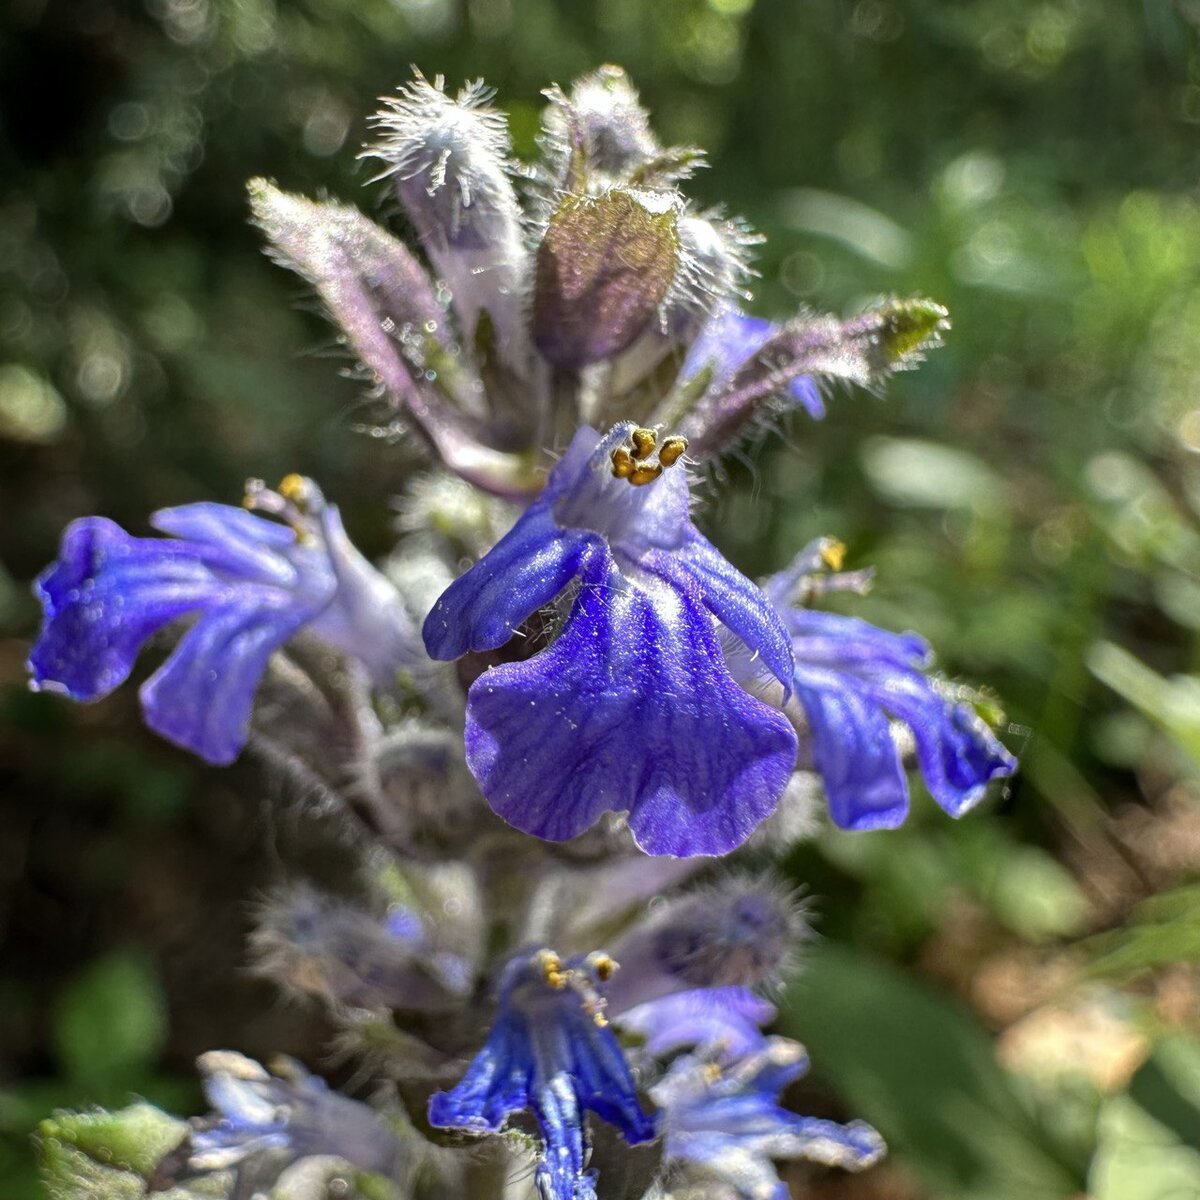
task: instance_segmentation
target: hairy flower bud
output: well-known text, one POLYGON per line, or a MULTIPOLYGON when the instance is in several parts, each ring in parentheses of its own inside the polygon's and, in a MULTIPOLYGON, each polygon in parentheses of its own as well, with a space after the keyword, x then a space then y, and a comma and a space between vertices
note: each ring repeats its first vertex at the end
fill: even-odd
POLYGON ((517 197, 506 168, 510 145, 503 115, 486 106, 493 93, 478 81, 463 88, 455 99, 446 94, 441 76, 430 83, 418 74, 373 120, 383 137, 366 153, 382 160, 396 194, 436 272, 447 285, 467 343, 477 343, 484 314, 488 315, 501 361, 522 378, 528 373, 527 344, 523 318, 523 288, 528 258, 517 197))
POLYGON ((549 169, 565 182, 571 152, 581 152, 589 168, 603 173, 615 181, 628 181, 637 169, 661 155, 662 147, 650 127, 649 116, 624 70, 618 66, 605 65, 575 81, 566 95, 558 88, 549 89, 547 95, 551 102, 544 115, 543 145, 549 169))
POLYGON ((249 946, 258 971, 294 991, 317 996, 330 1005, 363 1008, 390 1008, 436 1011, 454 1006, 459 978, 450 978, 428 945, 420 920, 405 909, 403 921, 376 917, 337 898, 322 893, 305 883, 278 890, 263 906, 249 946))
POLYGON ((736 875, 665 903, 627 933, 612 949, 623 969, 610 986, 609 997, 615 1012, 673 992, 702 987, 753 987, 779 978, 789 970, 797 943, 808 934, 803 907, 788 890, 771 880, 763 881, 736 875))
POLYGON ((599 197, 567 196, 552 215, 538 253, 533 315, 534 338, 539 351, 554 364, 571 370, 612 357, 628 347, 651 323, 675 276, 679 261, 678 202, 672 193, 613 191, 599 197))
POLYGON ((751 248, 762 240, 740 219, 723 219, 718 213, 688 213, 679 220, 680 266, 664 305, 664 322, 671 338, 683 342, 690 341, 698 332, 705 319, 722 303, 731 303, 745 298, 745 287, 750 271, 749 258, 751 248))

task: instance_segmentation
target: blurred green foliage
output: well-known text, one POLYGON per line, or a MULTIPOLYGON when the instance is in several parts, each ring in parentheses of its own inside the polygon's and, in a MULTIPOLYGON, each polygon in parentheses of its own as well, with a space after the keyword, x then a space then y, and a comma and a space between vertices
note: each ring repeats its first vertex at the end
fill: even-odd
POLYGON ((988 680, 1025 765, 1018 783, 986 811, 954 825, 922 802, 903 832, 853 837, 831 832, 795 852, 786 866, 821 899, 823 946, 786 1000, 787 1029, 810 1042, 825 1092, 875 1121, 897 1148, 890 1166, 860 1181, 823 1182, 821 1195, 1009 1200, 1083 1193, 1110 1200, 1200 1193, 1197 1062, 1200 760, 1200 9, 1195 0, 805 0, 11 0, 0 20, 0 659, 0 874, 6 1028, 0 1031, 0 1168, 6 1197, 34 1195, 24 1137, 50 1108, 148 1095, 188 1107, 188 1057, 214 1044, 314 1052, 318 1033, 239 973, 245 899, 303 845, 305 817, 270 817, 270 795, 238 800, 236 781, 201 770, 139 731, 129 695, 83 711, 22 692, 22 657, 37 614, 26 588, 71 517, 100 511, 138 530, 156 505, 238 497, 243 478, 299 470, 319 478, 367 547, 387 546, 386 497, 415 465, 405 448, 352 435, 362 409, 331 335, 245 225, 244 179, 265 174, 289 189, 380 205, 354 155, 374 100, 409 72, 488 78, 508 110, 518 152, 531 150, 542 88, 611 59, 630 69, 668 142, 697 141, 711 152, 695 191, 744 215, 770 237, 759 259, 758 309, 849 308, 878 293, 925 293, 949 305, 955 324, 946 348, 882 400, 842 395, 820 426, 797 417, 755 460, 723 464, 733 483, 705 517, 740 566, 766 572, 809 538, 830 532, 850 545, 850 566, 878 565, 878 587, 856 612, 930 637, 950 677, 988 680))

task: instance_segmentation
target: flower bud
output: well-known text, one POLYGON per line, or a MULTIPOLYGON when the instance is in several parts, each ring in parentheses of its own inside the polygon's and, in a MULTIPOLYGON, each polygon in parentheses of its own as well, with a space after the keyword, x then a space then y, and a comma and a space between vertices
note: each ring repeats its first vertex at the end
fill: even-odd
POLYGON ((412 222, 437 275, 446 283, 467 344, 475 345, 484 313, 488 314, 501 361, 522 378, 528 373, 526 334, 523 319, 523 286, 528 258, 517 197, 506 168, 510 148, 504 116, 486 105, 493 93, 479 82, 466 86, 455 99, 446 94, 441 76, 430 83, 418 74, 373 120, 383 137, 367 154, 381 159, 404 211, 412 222))
POLYGON ((279 890, 263 905, 249 945, 258 971, 296 992, 313 995, 334 1006, 379 1009, 384 1007, 437 1012, 458 1003, 454 991, 459 981, 446 978, 412 914, 406 923, 374 916, 339 899, 320 892, 305 883, 279 890))
POLYGON ((544 115, 543 147, 550 171, 563 183, 567 178, 568 161, 573 152, 581 152, 588 167, 607 176, 614 182, 628 181, 637 169, 662 154, 662 147, 650 128, 649 115, 641 105, 637 94, 623 68, 605 65, 575 81, 567 95, 556 88, 547 93, 551 102, 544 115))
POLYGON ((538 253, 533 315, 534 338, 539 351, 554 364, 572 370, 613 357, 627 347, 650 325, 670 287, 679 262, 678 203, 673 193, 611 191, 600 197, 567 196, 552 215, 538 253))
POLYGON ((684 989, 736 986, 748 989, 777 979, 789 970, 798 943, 808 934, 803 908, 788 890, 774 882, 735 876, 687 895, 667 901, 627 933, 613 948, 613 956, 623 965, 608 993, 615 1012, 684 989))

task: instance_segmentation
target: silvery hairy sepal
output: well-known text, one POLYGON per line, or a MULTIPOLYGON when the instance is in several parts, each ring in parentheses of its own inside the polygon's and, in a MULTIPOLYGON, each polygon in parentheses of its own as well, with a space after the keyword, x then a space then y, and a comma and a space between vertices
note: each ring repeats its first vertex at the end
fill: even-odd
POLYGON ((390 178, 396 196, 413 225, 438 277, 446 283, 467 345, 475 346, 485 332, 481 327, 486 313, 500 361, 518 378, 527 378, 530 369, 527 335, 523 318, 528 255, 519 203, 508 170, 511 149, 504 116, 487 106, 493 93, 478 80, 449 97, 440 76, 431 83, 419 75, 385 103, 386 108, 373 119, 382 137, 365 154, 383 161, 382 177, 390 178))
POLYGON ((733 987, 753 988, 777 982, 792 969, 797 947, 809 933, 802 906, 790 889, 773 880, 736 875, 655 905, 613 945, 613 954, 623 967, 608 989, 609 1000, 616 1009, 624 1009, 688 989, 733 987))
POLYGON ((390 404, 402 412, 432 446, 446 466, 486 491, 520 495, 526 469, 517 458, 484 445, 476 421, 484 406, 482 386, 472 363, 453 342, 448 318, 425 271, 404 244, 350 206, 315 202, 283 192, 260 178, 248 184, 254 220, 267 236, 272 256, 313 285, 331 317, 390 404))
POLYGON ((652 130, 649 115, 624 69, 609 63, 575 81, 567 92, 555 85, 544 92, 550 103, 544 113, 539 144, 542 154, 541 182, 550 190, 577 190, 585 181, 596 191, 619 185, 665 186, 687 177, 703 160, 703 151, 694 147, 663 147, 652 130))

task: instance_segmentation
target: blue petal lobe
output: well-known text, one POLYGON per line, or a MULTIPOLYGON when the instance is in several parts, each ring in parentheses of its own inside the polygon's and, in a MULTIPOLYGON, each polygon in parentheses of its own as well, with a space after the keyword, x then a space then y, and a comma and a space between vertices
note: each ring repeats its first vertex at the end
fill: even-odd
POLYGON ((873 698, 865 695, 842 675, 797 664, 794 682, 796 694, 804 710, 812 736, 813 762, 823 782, 833 820, 841 828, 859 831, 898 827, 902 823, 908 811, 908 786, 898 750, 891 736, 889 722, 873 698))
POLYGON ((172 536, 194 543, 191 548, 198 558, 215 571, 227 572, 234 577, 287 587, 294 585, 296 570, 285 554, 296 546, 296 533, 288 526, 234 506, 210 502, 199 502, 157 511, 149 519, 153 527, 172 536))
POLYGON ((541 606, 549 602, 578 574, 584 550, 600 541, 597 536, 585 530, 557 527, 545 501, 535 503, 488 553, 448 587, 427 617, 422 631, 426 649, 433 659, 452 660, 472 650, 480 651, 498 648, 509 640, 519 625, 541 606))
POLYGON ((759 588, 732 566, 710 542, 693 530, 685 548, 677 557, 659 553, 648 557, 648 565, 663 573, 682 566, 696 579, 706 608, 753 651, 759 654, 770 671, 783 685, 785 697, 790 693, 794 661, 790 637, 777 611, 759 588))
POLYGON ((742 843, 775 806, 794 765, 796 736, 781 714, 745 693, 728 674, 712 621, 694 592, 651 579, 646 590, 623 579, 605 546, 591 549, 583 565, 582 587, 564 629, 552 646, 529 661, 492 668, 478 679, 469 692, 466 736, 468 763, 493 809, 516 828, 557 842, 584 832, 606 811, 627 810, 634 838, 646 853, 681 856, 725 853, 742 843))
POLYGON ((740 1058, 760 1048, 765 1040, 759 1028, 774 1019, 776 1011, 773 1005, 745 988, 730 986, 718 988, 704 988, 675 993, 634 1007, 616 1018, 621 1027, 643 1036, 648 1053, 660 1058, 680 1049, 698 1046, 718 1046, 729 1058, 740 1058))
POLYGON ((531 1047, 523 1022, 502 1014, 495 1023, 484 1047, 472 1061, 462 1080, 450 1091, 435 1093, 429 1100, 428 1117, 431 1125, 440 1128, 456 1128, 478 1133, 499 1132, 510 1114, 527 1109, 531 1102, 530 1080, 534 1061, 531 1047))
POLYGON ((315 606, 298 602, 292 594, 272 589, 244 586, 231 590, 226 601, 209 606, 159 670, 143 685, 140 692, 146 723, 159 734, 215 764, 231 763, 245 744, 255 691, 272 653, 315 616, 315 606))
POLYGON ((170 621, 207 603, 220 589, 192 549, 182 543, 132 537, 104 517, 73 521, 63 535, 59 558, 38 578, 34 589, 44 605, 45 619, 28 661, 35 686, 64 690, 75 700, 90 702, 109 693, 129 676, 142 643, 170 621))
POLYGON ((952 702, 941 696, 922 675, 892 678, 886 687, 876 690, 876 700, 911 728, 916 745, 918 765, 929 792, 940 806, 952 816, 960 816, 981 800, 990 781, 1011 775, 1016 770, 1016 759, 999 742, 979 717, 964 704, 952 702))

